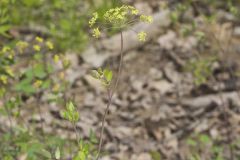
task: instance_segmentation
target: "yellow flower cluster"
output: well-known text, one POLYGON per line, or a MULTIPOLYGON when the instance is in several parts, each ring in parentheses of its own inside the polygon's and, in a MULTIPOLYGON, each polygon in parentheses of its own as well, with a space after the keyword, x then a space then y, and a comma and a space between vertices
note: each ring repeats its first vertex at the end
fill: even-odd
POLYGON ((96 11, 94 14, 93 12, 93 17, 91 18, 89 22, 89 26, 92 27, 96 22, 98 18, 98 13, 96 11))
POLYGON ((146 36, 147 36, 146 32, 142 31, 138 33, 138 37, 139 41, 143 42, 146 41, 146 36))
POLYGON ((38 89, 39 88, 40 88, 43 82, 42 80, 36 80, 33 85, 34 87, 38 89))
POLYGON ((8 78, 6 75, 0 75, 0 80, 3 84, 7 84, 8 78))
POLYGON ((3 85, 3 86, 8 84, 9 78, 10 78, 14 77, 14 73, 10 66, 14 63, 14 57, 16 53, 15 50, 7 46, 4 46, 0 51, 0 62, 4 62, 1 64, 0 73, 0 86, 3 85))
POLYGON ((16 46, 19 51, 19 53, 21 53, 22 54, 29 45, 28 43, 23 41, 18 41, 20 42, 17 42, 16 46))
POLYGON ((39 52, 41 49, 41 47, 40 46, 36 44, 37 45, 33 45, 33 47, 34 51, 35 51, 39 52))
POLYGON ((42 43, 43 42, 43 38, 39 37, 36 37, 35 39, 38 43, 42 43))
MULTIPOLYGON (((106 24, 115 25, 119 27, 120 28, 124 27, 123 26, 131 24, 131 20, 136 20, 136 17, 139 17, 138 21, 139 20, 146 23, 151 23, 153 22, 153 18, 151 16, 143 15, 139 15, 139 11, 135 7, 127 5, 121 5, 123 6, 113 8, 106 11, 101 19, 103 19, 108 23, 103 23, 106 24)), ((99 18, 100 18, 98 13, 94 12, 92 17, 89 21, 89 25, 91 29, 96 23, 99 18)), ((94 29, 93 27, 92 33, 93 37, 98 38, 101 36, 101 32, 99 28, 101 27, 97 26, 94 29)), ((145 41, 146 39, 146 34, 145 32, 142 32, 138 33, 138 39, 141 41, 145 41)))
POLYGON ((99 38, 101 34, 101 33, 98 27, 96 28, 94 28, 93 31, 93 37, 99 38))
MULTIPOLYGON (((34 51, 39 52, 41 50, 41 46, 44 44, 42 44, 44 41, 44 39, 40 37, 36 37, 35 39, 37 43, 38 44, 33 45, 33 47, 34 51)), ((46 40, 45 45, 49 50, 53 50, 54 48, 54 46, 52 42, 48 41, 47 42, 46 40)))
POLYGON ((46 46, 49 47, 47 48, 51 50, 54 49, 54 46, 52 42, 48 41, 46 42, 46 46))
POLYGON ((152 16, 141 15, 140 18, 140 19, 142 22, 151 23, 153 22, 153 20, 152 16))
POLYGON ((137 15, 139 11, 135 8, 133 6, 129 6, 123 5, 124 6, 114 8, 107 11, 104 15, 104 19, 109 22, 112 23, 121 23, 125 21, 128 17, 127 16, 129 13, 133 15, 137 15))
POLYGON ((58 63, 60 59, 59 55, 55 54, 57 55, 54 55, 53 59, 55 63, 58 63))
POLYGON ((9 76, 14 77, 14 74, 12 69, 8 66, 6 68, 5 66, 5 71, 9 76))

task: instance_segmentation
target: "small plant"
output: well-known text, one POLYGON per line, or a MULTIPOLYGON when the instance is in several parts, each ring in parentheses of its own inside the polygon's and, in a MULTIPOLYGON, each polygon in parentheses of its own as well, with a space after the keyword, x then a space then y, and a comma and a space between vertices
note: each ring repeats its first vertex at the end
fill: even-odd
POLYGON ((206 82, 208 78, 212 75, 212 68, 211 66, 212 64, 215 60, 215 58, 210 58, 208 59, 192 60, 187 63, 186 66, 186 70, 192 73, 194 78, 194 81, 195 85, 199 86, 200 85, 206 82))
POLYGON ((10 22, 9 11, 10 13, 9 6, 14 4, 16 2, 14 1, 0 0, 0 5, 1 3, 0 10, 0 36, 3 36, 8 37, 7 31, 11 28, 11 26, 9 22, 10 22))
MULTIPOLYGON (((80 137, 78 133, 76 124, 79 120, 79 114, 76 108, 72 102, 70 101, 66 106, 66 110, 63 110, 61 113, 62 117, 63 117, 71 123, 75 131, 76 137, 76 141, 78 145, 78 149, 76 154, 74 155, 73 160, 83 160, 92 159, 94 155, 95 151, 95 143, 97 143, 97 141, 93 133, 94 132, 90 132, 90 141, 88 142, 83 141, 80 137)), ((57 157, 59 157, 58 155, 57 157)), ((59 156, 59 153, 58 154, 59 156)))
MULTIPOLYGON (((109 9, 104 13, 100 15, 99 13, 95 12, 92 17, 89 21, 89 25, 92 29, 92 33, 93 37, 98 38, 102 37, 101 36, 101 31, 105 29, 113 28, 116 29, 120 31, 121 39, 120 44, 121 48, 120 53, 120 60, 117 74, 115 78, 115 82, 113 82, 113 73, 111 70, 107 69, 98 68, 98 69, 92 71, 92 77, 100 81, 106 87, 108 98, 108 103, 104 113, 102 122, 98 151, 96 158, 98 160, 101 151, 103 139, 103 135, 105 124, 106 116, 108 112, 112 102, 112 98, 117 88, 119 82, 119 78, 121 75, 122 66, 123 52, 123 34, 122 30, 130 26, 135 22, 137 21, 141 21, 147 23, 152 23, 153 19, 151 16, 143 15, 139 15, 139 12, 135 7, 126 5, 122 5, 122 6, 109 9), (97 21, 101 20, 101 22, 97 21)), ((146 41, 147 34, 143 31, 139 31, 141 32, 137 33, 138 40, 143 42, 146 41)))
POLYGON ((216 144, 215 143, 208 135, 204 134, 200 134, 187 139, 187 145, 189 146, 190 152, 191 155, 188 155, 189 160, 199 160, 204 159, 213 160, 211 159, 218 160, 222 160, 224 159, 223 154, 223 147, 216 144))
POLYGON ((8 46, 4 46, 0 51, 0 61, 1 65, 0 72, 0 96, 1 100, 0 113, 8 117, 9 127, 9 133, 5 134, 6 138, 10 139, 2 139, 1 142, 10 141, 6 145, 11 149, 9 150, 0 149, 0 159, 14 159, 22 155, 26 155, 26 158, 30 160, 41 159, 51 158, 54 155, 47 149, 54 149, 41 142, 49 140, 50 136, 46 135, 44 131, 44 125, 42 121, 43 119, 41 108, 41 99, 42 93, 46 93, 45 95, 50 98, 50 94, 55 96, 53 100, 57 102, 68 85, 64 75, 66 70, 70 64, 68 60, 63 55, 57 54, 50 54, 54 48, 53 43, 40 37, 36 37, 32 42, 20 41, 14 44, 8 46), (20 123, 13 126, 13 120, 16 119, 20 122, 23 118, 21 112, 22 106, 27 107, 24 101, 23 97, 28 98, 34 98, 35 102, 35 108, 32 108, 33 111, 37 109, 38 114, 40 115, 41 121, 40 138, 28 124, 20 123), (62 67, 56 68, 57 63, 62 67))

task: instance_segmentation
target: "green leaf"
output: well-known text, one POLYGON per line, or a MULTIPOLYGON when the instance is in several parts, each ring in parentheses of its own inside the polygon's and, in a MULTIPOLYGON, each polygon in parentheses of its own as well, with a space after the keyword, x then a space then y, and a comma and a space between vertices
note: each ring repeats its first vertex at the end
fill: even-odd
POLYGON ((197 142, 192 139, 188 139, 187 142, 188 145, 192 146, 196 146, 197 144, 197 142))
POLYGON ((27 94, 35 93, 36 90, 35 89, 31 84, 31 80, 32 81, 30 78, 26 78, 24 79, 14 86, 14 89, 17 91, 23 92, 27 94))
POLYGON ((79 119, 79 114, 75 108, 74 104, 70 101, 71 102, 67 103, 66 108, 66 110, 61 112, 62 117, 63 117, 71 122, 77 122, 79 119))
POLYGON ((67 109, 68 111, 72 112, 76 109, 75 108, 74 104, 70 101, 67 105, 67 109))
POLYGON ((208 135, 202 134, 204 135, 200 135, 200 141, 205 144, 207 144, 211 142, 211 141, 208 135))
POLYGON ((41 149, 37 151, 37 153, 46 158, 51 159, 52 157, 50 152, 44 149, 41 149))
POLYGON ((57 160, 60 159, 60 155, 61 157, 60 152, 60 150, 58 146, 55 152, 55 157, 57 160))
POLYGON ((96 79, 99 79, 100 75, 99 75, 98 71, 94 70, 91 71, 91 76, 96 79))
POLYGON ((113 75, 111 70, 105 69, 104 72, 104 76, 108 83, 111 82, 112 78, 113 75))
POLYGON ((29 7, 31 7, 39 5, 41 2, 40 0, 22 0, 24 4, 25 5, 29 7))
POLYGON ((51 81, 49 80, 45 80, 47 81, 43 81, 42 88, 45 89, 49 88, 51 84, 51 81))
POLYGON ((37 64, 33 69, 34 74, 37 78, 41 78, 41 79, 47 76, 46 72, 45 71, 44 66, 41 64, 37 64))
POLYGON ((9 25, 1 25, 0 28, 0 35, 2 35, 8 37, 8 34, 6 32, 12 27, 9 25))
POLYGON ((160 153, 156 151, 154 151, 150 152, 150 153, 153 160, 161 160, 161 154, 160 153))
POLYGON ((95 134, 91 129, 90 132, 90 137, 89 135, 91 143, 93 143, 97 144, 98 143, 98 139, 97 139, 95 134))
POLYGON ((79 151, 77 155, 77 156, 74 157, 73 160, 86 160, 87 156, 84 151, 79 151))
POLYGON ((42 60, 43 56, 43 55, 39 53, 35 53, 37 54, 34 54, 34 59, 40 61, 38 60, 42 60))
POLYGON ((60 19, 60 24, 62 29, 66 31, 70 31, 71 29, 71 24, 69 20, 63 19, 61 21, 60 19))

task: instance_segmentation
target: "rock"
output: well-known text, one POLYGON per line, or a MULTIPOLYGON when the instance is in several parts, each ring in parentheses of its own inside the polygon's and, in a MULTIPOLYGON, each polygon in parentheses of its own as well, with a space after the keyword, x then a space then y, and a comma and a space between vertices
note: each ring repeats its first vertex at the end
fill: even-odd
POLYGON ((80 69, 76 69, 71 68, 67 69, 65 79, 71 84, 72 84, 83 74, 77 70, 79 70, 80 69))
POLYGON ((118 127, 110 130, 113 130, 111 131, 112 133, 111 134, 115 136, 113 137, 116 137, 121 140, 121 139, 125 139, 124 138, 129 136, 132 135, 132 131, 133 131, 131 128, 123 126, 120 126, 118 127))
POLYGON ((171 62, 170 62, 166 64, 164 68, 164 73, 169 80, 173 83, 179 83, 181 80, 181 75, 177 72, 173 63, 171 62))
POLYGON ((105 157, 101 157, 100 160, 110 160, 112 159, 108 156, 103 156, 105 157))
POLYGON ((144 2, 139 2, 134 4, 134 6, 138 9, 140 14, 149 15, 153 14, 152 13, 152 9, 149 4, 148 2, 142 1, 144 2))
POLYGON ((218 19, 222 21, 232 21, 236 20, 235 16, 230 13, 227 12, 222 10, 218 10, 216 19, 218 19))
POLYGON ((149 71, 149 76, 150 74, 151 79, 156 80, 160 80, 163 76, 163 74, 161 70, 155 68, 151 68, 149 71))
POLYGON ((177 138, 173 137, 175 138, 172 138, 172 139, 168 141, 167 146, 173 150, 175 152, 177 152, 178 148, 178 142, 177 138))
POLYGON ((192 7, 189 7, 184 13, 183 17, 184 21, 188 22, 192 22, 194 18, 194 12, 192 7))
POLYGON ((79 58, 77 54, 78 53, 71 53, 67 52, 65 55, 66 59, 68 59, 70 61, 72 69, 73 68, 77 68, 79 64, 79 58))
POLYGON ((164 35, 163 35, 158 38, 158 42, 161 48, 168 50, 169 50, 173 49, 176 39, 176 33, 170 30, 171 31, 169 31, 164 35))
POLYGON ((123 60, 125 62, 129 61, 133 59, 137 56, 138 52, 134 50, 130 51, 129 50, 128 54, 124 55, 123 60))
POLYGON ((84 107, 90 107, 88 108, 95 107, 97 105, 103 104, 102 101, 101 103, 99 98, 96 98, 96 97, 93 93, 89 92, 84 95, 84 99, 83 103, 84 107))
POLYGON ((233 33, 234 36, 240 37, 240 26, 236 27, 235 26, 233 33))
POLYGON ((95 68, 102 66, 104 62, 109 56, 110 55, 106 53, 104 54, 98 54, 96 48, 93 46, 91 46, 81 54, 82 59, 87 63, 88 63, 94 67, 97 67, 95 68))
POLYGON ((137 157, 137 155, 133 155, 131 158, 131 160, 152 160, 152 159, 149 153, 143 153, 139 154, 137 157))
POLYGON ((219 133, 217 129, 216 128, 212 128, 210 131, 211 138, 212 136, 214 140, 215 139, 218 137, 219 137, 219 133))
POLYGON ((160 80, 162 81, 156 81, 150 82, 149 86, 150 84, 149 88, 152 89, 159 91, 160 93, 164 95, 165 94, 173 91, 174 86, 172 86, 174 85, 165 80, 160 80))
POLYGON ((144 83, 145 82, 143 82, 139 80, 132 80, 132 84, 131 84, 134 90, 138 91, 138 92, 142 91, 144 83))
POLYGON ((94 89, 96 92, 100 92, 105 91, 105 87, 103 86, 99 80, 95 79, 90 75, 86 75, 85 74, 84 79, 90 87, 94 89))
POLYGON ((104 148, 109 151, 112 152, 116 152, 118 149, 118 147, 116 143, 110 142, 111 143, 107 143, 104 148))
POLYGON ((195 131, 196 133, 200 133, 208 129, 209 128, 209 124, 208 120, 204 119, 206 120, 203 120, 197 127, 196 125, 195 131))
POLYGON ((178 39, 176 42, 176 46, 180 48, 181 48, 182 52, 186 52, 191 50, 192 49, 197 46, 198 42, 197 38, 192 36, 188 36, 190 37, 178 39))

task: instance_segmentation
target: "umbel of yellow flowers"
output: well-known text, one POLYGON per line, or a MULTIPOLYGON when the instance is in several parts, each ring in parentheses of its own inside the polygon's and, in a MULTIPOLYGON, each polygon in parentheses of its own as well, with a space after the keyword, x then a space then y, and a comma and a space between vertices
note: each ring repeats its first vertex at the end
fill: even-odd
MULTIPOLYGON (((107 25, 113 25, 118 26, 119 29, 121 29, 126 26, 137 20, 138 20, 145 23, 151 23, 153 22, 153 18, 151 16, 143 15, 139 15, 139 12, 135 7, 127 5, 123 5, 123 6, 110 9, 103 14, 103 17, 100 18, 107 22, 102 24, 107 25)), ((96 25, 98 20, 100 19, 99 15, 96 11, 92 16, 90 20, 89 21, 89 25, 91 29, 92 27, 92 33, 93 37, 98 38, 101 36, 101 32, 99 28, 104 28, 104 26, 102 25, 96 25)), ((142 31, 137 34, 139 41, 146 41, 146 36, 147 36, 146 32, 142 31)))

